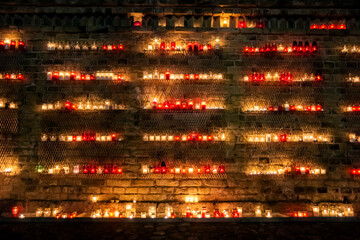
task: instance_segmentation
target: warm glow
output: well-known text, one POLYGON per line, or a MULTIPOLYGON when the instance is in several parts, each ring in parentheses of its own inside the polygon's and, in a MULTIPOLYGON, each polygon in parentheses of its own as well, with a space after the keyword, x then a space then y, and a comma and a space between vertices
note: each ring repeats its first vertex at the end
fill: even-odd
POLYGON ((257 105, 251 106, 246 109, 247 112, 261 113, 262 112, 292 112, 296 111, 301 112, 323 112, 324 110, 321 105, 317 104, 318 105, 309 105, 305 106, 299 105, 295 106, 295 104, 292 104, 286 103, 282 105, 266 106, 261 106, 257 105))
POLYGON ((221 105, 217 103, 210 102, 210 103, 204 100, 198 99, 175 99, 167 100, 163 101, 163 100, 160 101, 155 98, 153 99, 155 100, 145 103, 144 108, 145 109, 167 110, 201 110, 210 109, 214 110, 219 109, 224 109, 224 106, 221 105))
POLYGON ((315 135, 314 133, 310 132, 303 132, 305 133, 294 135, 296 134, 280 134, 270 133, 253 135, 249 135, 247 138, 247 142, 253 143, 270 142, 302 142, 327 143, 331 137, 327 135, 315 135))
POLYGON ((58 72, 48 72, 47 75, 47 80, 60 81, 64 80, 67 81, 83 81, 104 80, 109 80, 113 81, 120 82, 124 81, 124 75, 122 74, 118 74, 111 72, 105 72, 87 73, 83 73, 72 71, 60 71, 58 72))
POLYGON ((58 135, 59 136, 52 135, 50 136, 46 134, 42 134, 41 139, 41 141, 49 141, 47 140, 54 141, 77 142, 93 142, 98 141, 109 142, 122 141, 123 139, 121 135, 116 133, 108 134, 94 133, 90 132, 86 132, 79 135, 66 135, 68 136, 58 135))
POLYGON ((216 135, 205 135, 208 137, 204 138, 203 139, 204 134, 191 133, 193 134, 187 135, 180 135, 182 134, 176 135, 153 135, 147 134, 143 135, 143 141, 171 141, 175 140, 175 142, 181 141, 184 142, 213 142, 226 141, 226 137, 225 133, 223 133, 216 135), (160 137, 163 136, 163 138, 160 137))
POLYGON ((308 54, 318 52, 318 49, 317 44, 315 41, 311 44, 310 42, 306 41, 303 43, 302 41, 296 42, 298 41, 294 41, 293 44, 283 45, 284 44, 269 43, 262 46, 263 47, 245 46, 245 47, 243 52, 247 54, 255 54, 253 53, 259 54, 257 53, 264 54, 283 53, 304 54, 308 54))
POLYGON ((262 82, 280 82, 284 83, 301 82, 313 81, 318 82, 323 80, 323 76, 319 73, 303 74, 294 76, 291 72, 283 73, 274 72, 260 73, 255 72, 251 74, 244 76, 243 79, 244 82, 257 82, 255 83, 262 82))
POLYGON ((80 42, 57 42, 51 41, 47 43, 47 50, 51 51, 58 50, 72 50, 81 51, 79 50, 86 51, 94 51, 98 50, 115 51, 120 51, 124 50, 124 46, 121 44, 113 44, 115 43, 109 44, 100 44, 95 42, 91 43, 84 42, 78 43, 80 42))
POLYGON ((194 80, 219 80, 223 79, 223 75, 219 73, 211 73, 213 72, 205 73, 173 73, 168 71, 164 73, 159 73, 156 71, 154 72, 144 72, 143 75, 143 79, 146 80, 164 80, 168 78, 167 80, 177 81, 194 80))
POLYGON ((48 110, 67 110, 71 111, 80 110, 86 111, 97 110, 123 110, 127 108, 124 105, 120 104, 115 104, 108 100, 95 101, 91 101, 87 100, 86 101, 72 102, 68 101, 60 103, 59 101, 54 103, 55 104, 49 103, 42 104, 42 105, 41 109, 45 111, 48 110))

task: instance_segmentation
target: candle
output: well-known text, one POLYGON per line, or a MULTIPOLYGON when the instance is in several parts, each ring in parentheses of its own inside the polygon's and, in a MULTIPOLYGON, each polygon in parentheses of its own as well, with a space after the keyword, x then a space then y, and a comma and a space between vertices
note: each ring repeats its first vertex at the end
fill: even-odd
POLYGON ((260 206, 256 206, 255 213, 255 217, 262 217, 262 213, 261 208, 260 206))
POLYGON ((272 217, 272 210, 265 210, 265 217, 270 218, 272 217))
POLYGON ((41 208, 37 208, 36 213, 35 212, 36 217, 42 217, 43 213, 43 209, 41 208))
POLYGON ((156 206, 150 206, 149 209, 149 216, 152 218, 156 218, 156 206))
POLYGON ((12 213, 13 217, 17 217, 19 213, 19 207, 15 206, 12 208, 12 213))
POLYGON ((220 49, 220 45, 218 37, 217 39, 216 37, 215 50, 219 50, 220 49))

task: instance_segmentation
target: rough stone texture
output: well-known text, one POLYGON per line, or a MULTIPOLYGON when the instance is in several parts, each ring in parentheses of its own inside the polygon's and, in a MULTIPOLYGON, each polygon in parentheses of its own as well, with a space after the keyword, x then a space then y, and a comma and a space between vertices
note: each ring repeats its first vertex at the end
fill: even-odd
POLYGON ((179 213, 184 211, 186 195, 198 195, 199 207, 208 204, 209 209, 217 208, 223 202, 228 209, 241 205, 251 212, 255 204, 262 203, 275 211, 286 213, 295 206, 303 206, 298 210, 311 210, 311 204, 324 202, 339 203, 346 197, 359 212, 359 180, 350 176, 349 169, 359 164, 360 145, 348 143, 348 132, 360 131, 359 116, 343 114, 343 105, 360 104, 359 86, 344 84, 348 73, 358 74, 360 65, 357 57, 340 56, 339 51, 343 43, 357 44, 360 31, 357 6, 359 2, 341 1, 326 1, 325 5, 317 1, 255 1, 227 1, 221 9, 219 1, 158 1, 92 1, 88 5, 82 1, 66 1, 53 8, 53 1, 42 1, 42 6, 30 0, 25 6, 15 4, 22 1, 3 2, 11 7, 0 7, 0 38, 24 39, 27 49, 25 53, 4 54, 0 64, 1 72, 23 72, 28 80, 24 85, 3 84, 1 95, 21 104, 18 111, 1 110, 0 121, 10 124, 5 128, 0 127, 1 136, 0 145, 1 154, 15 158, 21 171, 16 176, 4 177, 0 192, 1 211, 9 212, 10 206, 18 203, 33 213, 37 207, 60 206, 66 211, 88 211, 92 195, 98 195, 101 207, 115 199, 123 203, 136 200, 143 211, 148 211, 140 204, 155 203, 170 203, 177 207, 179 213), (145 97, 150 97, 153 86, 141 80, 143 72, 155 70, 221 72, 225 78, 222 84, 195 85, 185 86, 178 91, 185 95, 195 92, 208 99, 224 101, 227 110, 193 116, 174 112, 165 117, 156 113, 143 111, 141 104, 145 97), (99 161, 119 163, 124 169, 124 174, 108 179, 102 176, 86 177, 42 176, 33 171, 38 163, 51 166, 60 155, 60 161, 74 162, 99 161), (71 98, 83 98, 88 94, 125 103, 130 107, 127 111, 83 114, 79 113, 43 113, 40 109, 42 103, 71 98), (80 84, 58 86, 46 81, 46 71, 64 69, 82 71, 112 70, 125 73, 129 82, 116 86, 80 84), (221 177, 143 176, 140 172, 141 164, 145 162, 154 165, 162 161, 203 164, 224 163, 227 173, 221 177), (207 147, 142 142, 142 134, 148 132, 167 132, 203 130, 215 131, 220 129, 228 133, 229 141, 207 147), (144 54, 143 50, 154 37, 169 40, 211 42, 220 37, 222 50, 211 56, 164 56, 156 54, 144 54), (254 71, 267 71, 272 69, 278 71, 305 72, 310 73, 321 71, 325 80, 318 85, 270 86, 253 86, 240 83, 243 76, 254 71), (42 132, 61 132, 81 131, 85 129, 95 131, 116 131, 124 134, 126 140, 116 145, 59 145, 40 141, 42 132), (245 46, 257 46, 270 42, 290 44, 294 41, 317 41, 320 51, 316 57, 246 57, 241 53, 245 46), (297 143, 249 144, 244 140, 249 132, 312 131, 326 132, 332 136, 333 142, 327 144, 297 143), (305 103, 321 103, 325 109, 324 114, 312 115, 296 114, 292 115, 250 114, 242 112, 245 107, 255 103, 256 99, 268 105, 277 103, 281 98, 305 103), (306 177, 302 176, 284 177, 250 177, 244 174, 249 168, 286 164, 306 164, 323 167, 327 170, 326 176, 306 177), (53 53, 46 50, 47 41, 118 42, 124 45, 125 53, 53 53), (219 29, 215 25, 223 11, 236 17, 244 16, 250 19, 263 19, 266 23, 266 29, 219 29), (310 20, 347 19, 348 31, 335 31, 309 30, 310 20), (144 12, 143 28, 137 29, 131 27, 130 12, 144 12), (288 207, 275 207, 286 201, 288 207), (157 7, 147 7, 157 2, 157 7))

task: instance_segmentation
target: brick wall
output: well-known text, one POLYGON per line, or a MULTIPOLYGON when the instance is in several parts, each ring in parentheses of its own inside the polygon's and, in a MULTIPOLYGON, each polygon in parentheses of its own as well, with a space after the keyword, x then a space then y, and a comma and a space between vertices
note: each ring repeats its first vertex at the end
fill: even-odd
POLYGON ((348 133, 359 131, 358 115, 343 113, 344 105, 359 104, 358 85, 345 83, 348 73, 359 74, 357 57, 341 55, 340 50, 344 44, 358 44, 360 26, 356 11, 345 2, 337 3, 330 1, 325 5, 312 1, 310 5, 300 5, 294 0, 282 8, 280 2, 262 1, 254 5, 247 2, 226 1, 230 7, 220 8, 218 1, 200 1, 182 6, 176 1, 158 1, 157 7, 152 7, 153 1, 128 1, 122 6, 111 0, 103 4, 96 1, 82 8, 79 3, 66 3, 57 7, 41 6, 31 2, 0 8, 0 38, 23 39, 27 45, 25 53, 1 53, 0 68, 2 72, 23 72, 26 77, 26 84, 2 83, 1 96, 19 104, 19 110, 0 110, 2 164, 13 163, 19 171, 13 176, 1 176, 4 183, 0 191, 3 212, 9 211, 11 205, 21 204, 31 213, 38 207, 60 206, 66 211, 89 211, 102 207, 125 207, 120 204, 136 200, 139 212, 155 202, 160 213, 166 204, 170 204, 179 212, 184 212, 186 195, 198 196, 200 207, 217 208, 232 208, 239 205, 250 213, 258 202, 280 214, 297 210, 311 210, 311 203, 340 203, 346 198, 357 207, 360 190, 358 180, 349 174, 349 170, 359 163, 359 145, 349 142, 348 133), (181 113, 177 112, 167 113, 143 109, 143 103, 152 100, 154 96, 196 98, 204 98, 225 104, 225 110, 181 113), (143 49, 155 37, 171 41, 185 41, 214 42, 217 37, 220 41, 221 50, 209 55, 165 55, 144 53, 143 49), (124 84, 96 83, 57 84, 46 80, 46 72, 60 69, 92 72, 109 70, 123 73, 128 81, 124 84), (244 75, 262 71, 309 73, 320 71, 324 79, 320 84, 296 84, 288 86, 271 85, 257 86, 242 82, 244 75), (88 113, 74 112, 41 112, 41 104, 69 99, 85 99, 90 97, 110 100, 127 106, 126 110, 88 113), (316 56, 282 56, 278 57, 248 56, 242 53, 245 46, 258 46, 270 42, 290 44, 294 41, 316 41, 320 50, 316 56), (36 173, 35 168, 40 164, 46 167, 63 164, 108 163, 122 165, 124 173, 116 176, 50 175, 36 173), (228 141, 208 144, 168 143, 143 142, 142 138, 145 133, 173 133, 190 131, 208 132, 225 131, 228 141), (176 176, 171 175, 141 174, 142 164, 154 165, 163 161, 170 165, 225 165, 226 173, 222 175, 176 176), (224 74, 221 82, 170 85, 160 82, 143 80, 143 73, 156 71, 185 72, 211 72, 224 74), (272 132, 304 132, 311 131, 331 136, 328 143, 248 143, 248 134, 272 132), (115 144, 99 143, 72 143, 40 141, 43 133, 63 134, 88 130, 98 132, 120 132, 125 139, 115 144), (48 41, 111 42, 122 43, 125 49, 123 53, 81 52, 52 52, 47 50, 48 41), (244 111, 248 107, 260 102, 266 105, 281 104, 285 101, 292 101, 298 104, 322 104, 325 112, 318 114, 255 114, 244 111), (310 165, 326 169, 326 174, 318 176, 248 176, 250 169, 289 165, 310 165), (221 11, 232 14, 233 22, 240 16, 266 21, 265 29, 224 29, 218 27, 221 11), (346 20, 348 30, 310 30, 309 25, 312 20, 346 20), (132 28, 132 12, 144 13, 143 28, 132 28), (98 203, 91 203, 92 196, 98 196, 98 203), (166 27, 159 27, 159 22, 166 22, 166 27))

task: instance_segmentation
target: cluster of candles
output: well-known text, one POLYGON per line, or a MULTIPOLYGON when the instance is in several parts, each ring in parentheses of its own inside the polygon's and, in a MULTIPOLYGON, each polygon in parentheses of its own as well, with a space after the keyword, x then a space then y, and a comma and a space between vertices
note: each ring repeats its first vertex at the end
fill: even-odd
POLYGON ((238 28, 264 28, 265 24, 263 21, 247 21, 243 19, 239 19, 238 24, 238 28))
POLYGON ((343 53, 360 53, 360 46, 354 45, 352 46, 348 45, 344 45, 341 51, 343 53))
MULTIPOLYGON (((125 213, 121 212, 117 210, 110 209, 106 209, 103 211, 100 209, 97 210, 92 212, 91 215, 92 218, 122 218, 126 217, 131 219, 136 217, 136 201, 134 200, 132 204, 127 204, 126 207, 125 213)), ((149 215, 152 216, 154 215, 154 210, 155 212, 155 218, 156 216, 156 208, 155 206, 151 206, 150 208, 149 206, 149 215)), ((98 198, 97 196, 93 196, 92 198, 92 202, 97 202, 98 198)), ((166 206, 165 210, 168 209, 166 206)), ((172 212, 172 207, 171 210, 172 212)), ((146 218, 146 213, 145 216, 146 218)))
POLYGON ((67 110, 71 111, 78 110, 90 111, 97 110, 121 110, 125 109, 125 105, 114 104, 109 101, 110 100, 107 100, 103 101, 84 101, 76 103, 76 104, 67 100, 65 103, 60 103, 60 101, 58 101, 54 104, 48 103, 42 105, 41 109, 45 111, 52 110, 67 110))
MULTIPOLYGON (((213 218, 227 218, 231 217, 236 218, 242 217, 242 208, 240 207, 236 208, 235 208, 231 211, 230 211, 227 209, 225 209, 221 211, 219 209, 215 209, 213 214, 213 218)), ((188 218, 211 218, 211 214, 207 209, 206 207, 202 207, 201 209, 197 208, 198 209, 192 209, 191 207, 187 207, 185 214, 185 217, 188 218)), ((273 216, 271 215, 271 213, 269 217, 273 216)))
POLYGON ((145 107, 145 109, 148 108, 157 109, 161 109, 168 110, 166 109, 175 110, 191 110, 195 109, 196 110, 215 109, 223 109, 223 107, 213 106, 210 107, 205 104, 207 104, 205 100, 198 101, 194 101, 190 99, 188 100, 168 100, 162 103, 158 103, 157 99, 154 99, 152 103, 152 107, 149 103, 148 106, 150 107, 145 107))
POLYGON ((211 72, 207 74, 205 73, 202 74, 196 73, 195 74, 191 73, 184 74, 182 73, 176 74, 169 72, 171 71, 166 71, 163 73, 159 73, 156 71, 152 73, 144 72, 143 77, 144 80, 154 80, 152 79, 159 80, 205 80, 210 79, 219 80, 223 79, 223 75, 221 74, 215 74, 211 73, 211 72))
POLYGON ((360 136, 355 135, 357 134, 351 133, 349 135, 349 142, 360 142, 360 136))
MULTIPOLYGON (((59 208, 37 208, 34 215, 36 217, 50 217, 61 218, 65 218, 70 217, 68 218, 73 218, 77 216, 77 213, 75 212, 69 214, 65 213, 60 213, 60 212, 59 208)), ((18 207, 19 206, 14 206, 12 209, 12 213, 13 217, 25 218, 24 214, 22 214, 20 213, 22 208, 18 207)))
POLYGON ((10 109, 14 109, 18 108, 17 104, 13 102, 11 102, 5 101, 0 99, 0 110, 1 108, 10 109))
POLYGON ((172 141, 179 142, 211 142, 215 141, 216 142, 223 141, 227 140, 224 133, 216 135, 204 135, 196 133, 190 133, 192 134, 176 135, 166 135, 168 134, 162 135, 151 135, 145 134, 143 137, 143 141, 153 141, 160 142, 158 141, 168 142, 172 141))
POLYGON ((205 52, 214 50, 219 50, 220 48, 219 40, 217 38, 214 46, 213 46, 209 43, 205 44, 201 44, 198 42, 192 42, 184 43, 186 42, 178 43, 174 41, 170 42, 160 41, 159 39, 155 39, 150 45, 149 43, 146 49, 145 47, 145 51, 178 51, 199 52, 205 52))
POLYGON ((98 44, 94 41, 91 45, 86 42, 80 44, 79 42, 65 42, 67 43, 62 42, 58 42, 50 41, 47 45, 47 50, 51 51, 58 50, 90 50, 94 51, 98 50, 115 51, 120 51, 124 49, 123 45, 121 44, 98 44))
MULTIPOLYGON (((92 212, 91 215, 92 218, 101 218, 99 217, 106 218, 129 218, 131 219, 136 217, 136 209, 134 205, 130 204, 129 203, 126 207, 125 213, 118 211, 119 210, 106 209, 103 211, 100 209, 97 210, 92 212)), ((156 206, 149 206, 148 208, 148 212, 144 211, 140 213, 140 218, 145 218, 149 217, 152 218, 156 218, 157 216, 156 206)), ((175 214, 172 207, 170 206, 165 206, 165 209, 164 218, 175 218, 175 214)))
MULTIPOLYGON (((213 218, 230 218, 230 217, 234 218, 238 218, 242 217, 243 212, 241 207, 237 207, 230 211, 227 209, 225 209, 221 211, 219 209, 215 209, 213 214, 213 218)), ((201 209, 197 208, 198 209, 192 209, 191 207, 187 207, 185 214, 186 219, 187 218, 210 218, 211 216, 210 212, 208 211, 206 207, 202 207, 201 209)), ((263 211, 261 207, 257 206, 255 209, 255 217, 264 217, 271 218, 272 216, 272 210, 267 210, 263 211)))
POLYGON ((355 168, 351 170, 351 174, 354 175, 360 175, 360 168, 355 168))
POLYGON ((89 133, 84 133, 80 135, 58 135, 60 136, 43 134, 41 137, 41 141, 46 141, 50 140, 51 141, 55 141, 76 142, 112 142, 121 141, 123 140, 120 134, 114 133, 110 134, 106 134, 87 132, 89 133))
POLYGON ((345 108, 345 112, 360 112, 360 106, 348 106, 346 107, 345 108))
POLYGON ((11 74, 7 73, 0 73, 0 79, 11 80, 22 80, 20 81, 24 80, 24 75, 20 73, 16 74, 12 73, 11 74))
POLYGON ((289 82, 296 81, 300 81, 298 82, 307 81, 313 81, 317 82, 322 80, 322 75, 319 73, 313 74, 307 75, 309 74, 304 74, 303 76, 299 76, 295 78, 293 78, 293 74, 291 72, 285 73, 280 73, 280 74, 276 72, 275 73, 271 73, 269 72, 265 74, 263 73, 257 73, 255 72, 251 74, 244 76, 244 81, 247 82, 253 82, 274 81, 289 82))
POLYGON ((268 44, 262 47, 253 47, 246 46, 244 50, 244 53, 314 53, 318 51, 318 49, 316 41, 315 41, 311 44, 307 41, 303 44, 302 40, 297 43, 297 41, 294 41, 292 45, 282 45, 281 42, 278 46, 276 43, 268 44))
POLYGON ((310 24, 310 29, 322 29, 320 30, 332 29, 345 30, 346 28, 346 26, 345 21, 332 21, 330 22, 314 22, 310 24))
POLYGON ((51 80, 55 81, 62 80, 68 80, 73 81, 78 80, 82 81, 91 80, 107 80, 124 81, 124 76, 120 74, 115 74, 111 72, 100 72, 93 74, 84 73, 69 71, 62 71, 58 72, 48 72, 47 75, 47 80, 51 80))
POLYGON ((308 166, 295 166, 293 167, 289 167, 267 170, 254 170, 249 172, 248 175, 282 175, 286 174, 309 175, 322 175, 326 174, 326 169, 316 168, 312 168, 308 166))
POLYGON ((279 134, 268 134, 256 135, 252 135, 248 137, 248 142, 254 143, 267 142, 324 142, 328 142, 328 138, 320 135, 315 137, 313 133, 303 133, 303 135, 296 135, 290 136, 292 135, 283 134, 277 135, 279 134))
POLYGON ((347 78, 347 81, 350 82, 360 82, 360 77, 358 76, 352 76, 352 74, 349 74, 347 78))
POLYGON ((323 110, 322 106, 318 104, 319 105, 312 105, 306 106, 298 105, 299 106, 292 105, 288 104, 290 103, 286 103, 283 105, 277 105, 279 106, 272 105, 268 107, 261 107, 257 105, 254 106, 247 110, 247 111, 252 112, 292 112, 296 111, 303 112, 322 112, 323 110))
MULTIPOLYGON (((354 211, 352 205, 342 204, 339 205, 320 205, 322 206, 315 205, 311 208, 313 209, 312 214, 313 217, 354 217, 354 211)), ((91 212, 90 216, 93 218, 128 218, 132 219, 137 217, 136 211, 135 200, 133 204, 127 204, 124 212, 108 208, 104 210, 99 209, 91 212)), ((73 218, 77 217, 77 212, 67 213, 61 213, 59 208, 36 208, 35 217, 45 217, 66 218, 73 218)), ((236 207, 231 211, 227 209, 219 210, 221 209, 215 209, 212 215, 213 218, 238 218, 243 217, 243 211, 242 207, 236 207)), ((183 216, 186 218, 211 218, 211 212, 205 207, 192 209, 194 208, 188 206, 183 216)), ((272 210, 263 210, 262 206, 259 205, 255 207, 254 214, 255 217, 264 217, 271 218, 273 215, 272 210)), ((148 207, 148 212, 140 212, 140 218, 157 218, 157 213, 156 206, 153 205, 148 207)), ((164 218, 175 218, 175 214, 173 208, 167 204, 165 207, 164 218)), ((12 216, 14 217, 25 218, 24 214, 20 214, 22 208, 15 206, 12 209, 12 216)), ((309 217, 308 211, 295 211, 290 214, 291 217, 309 217)), ((186 203, 198 203, 197 197, 186 197, 186 203)), ((92 199, 93 202, 97 202, 97 198, 95 195, 92 199)))
POLYGON ((12 40, 7 39, 3 40, 0 40, 0 50, 25 50, 25 45, 24 41, 20 40, 12 40))
POLYGON ((0 173, 3 174, 9 174, 13 173, 13 168, 11 167, 1 167, 0 169, 0 173))
POLYGON ((173 174, 205 174, 211 174, 209 173, 217 174, 221 174, 225 173, 225 167, 224 165, 216 166, 215 165, 212 167, 209 165, 204 166, 200 167, 195 167, 191 166, 187 167, 167 167, 165 163, 163 161, 161 164, 154 166, 142 165, 141 172, 144 174, 154 173, 155 174, 168 174, 166 173, 173 174))
MULTIPOLYGON (((330 205, 332 206, 327 205, 319 206, 317 205, 313 206, 313 216, 316 217, 321 217, 319 216, 328 217, 353 217, 354 215, 354 211, 351 205, 342 204, 337 206, 335 205, 330 205)), ((308 216, 303 216, 306 217, 308 216)))
MULTIPOLYGON (((81 174, 79 173, 86 174, 122 174, 124 170, 120 167, 116 165, 106 165, 102 166, 92 165, 86 165, 82 166, 78 165, 74 165, 73 168, 73 174, 81 174)), ((50 168, 46 170, 42 165, 38 165, 36 168, 36 172, 44 174, 44 173, 49 174, 70 174, 70 167, 68 166, 61 166, 57 165, 54 167, 50 168)))
POLYGON ((292 216, 295 217, 308 217, 308 215, 309 215, 307 211, 297 211, 293 212, 292 216))

